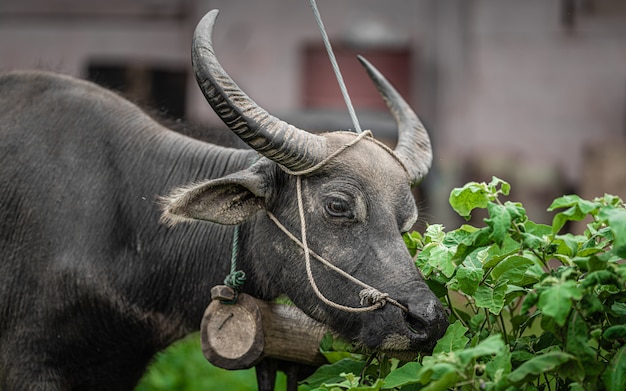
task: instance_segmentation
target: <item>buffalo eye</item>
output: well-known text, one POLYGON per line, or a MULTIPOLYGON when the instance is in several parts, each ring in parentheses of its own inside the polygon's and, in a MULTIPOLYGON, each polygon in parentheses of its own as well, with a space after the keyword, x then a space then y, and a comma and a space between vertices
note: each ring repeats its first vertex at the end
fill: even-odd
POLYGON ((354 213, 348 201, 341 198, 337 198, 333 197, 326 200, 325 205, 325 209, 328 214, 332 217, 339 218, 348 218, 350 219, 354 218, 354 213))

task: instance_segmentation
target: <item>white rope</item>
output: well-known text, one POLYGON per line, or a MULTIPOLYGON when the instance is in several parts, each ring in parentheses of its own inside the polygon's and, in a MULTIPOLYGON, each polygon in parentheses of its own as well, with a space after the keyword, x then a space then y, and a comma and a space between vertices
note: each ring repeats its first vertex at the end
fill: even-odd
MULTIPOLYGON (((287 236, 304 250, 305 264, 308 280, 314 292, 322 302, 334 308, 349 312, 357 313, 371 311, 382 307, 388 302, 396 306, 405 312, 408 312, 408 308, 388 296, 389 294, 381 292, 375 288, 365 283, 339 268, 309 249, 307 239, 307 233, 304 207, 302 197, 302 176, 313 172, 329 162, 334 157, 367 136, 371 136, 371 131, 365 131, 357 136, 354 140, 344 145, 319 163, 312 167, 301 171, 292 171, 284 167, 280 166, 288 174, 296 176, 296 183, 297 199, 301 230, 301 241, 296 237, 268 210, 267 213, 269 217, 287 236), (371 305, 364 307, 352 307, 339 304, 325 297, 318 287, 312 272, 310 259, 311 255, 327 267, 363 288, 359 293, 361 306, 365 303, 371 303, 371 305)), ((393 155, 393 151, 386 149, 388 151, 393 155)))
POLYGON ((405 312, 408 312, 408 308, 393 299, 386 293, 381 292, 375 288, 365 283, 339 268, 310 249, 306 240, 306 226, 304 222, 304 209, 302 205, 301 186, 301 176, 297 176, 297 191, 299 215, 301 222, 301 230, 303 237, 303 241, 301 241, 294 235, 278 220, 276 216, 267 210, 268 217, 293 241, 304 250, 305 260, 305 264, 308 280, 314 292, 322 302, 332 307, 348 312, 365 312, 374 310, 382 307, 388 302, 400 308, 405 312), (312 274, 310 257, 312 256, 333 271, 341 275, 347 279, 363 288, 359 293, 360 301, 362 306, 366 302, 373 303, 368 307, 351 307, 342 305, 332 301, 324 296, 318 287, 312 274))
POLYGON ((313 166, 303 170, 299 171, 293 171, 281 165, 280 166, 282 170, 288 174, 296 176, 306 175, 316 171, 328 163, 332 159, 344 151, 358 142, 362 139, 366 137, 373 137, 371 130, 366 130, 358 135, 355 139, 344 145, 318 163, 313 166))
POLYGON ((297 176, 297 193, 299 214, 301 222, 301 231, 302 243, 304 251, 307 276, 310 284, 317 296, 326 304, 332 307, 348 312, 365 312, 374 310, 384 306, 385 302, 384 300, 378 301, 367 307, 351 307, 342 305, 332 301, 325 297, 319 289, 312 274, 310 256, 310 251, 308 247, 306 235, 306 224, 303 223, 305 219, 301 188, 301 176, 297 176))
POLYGON ((326 32, 318 9, 315 0, 310 0, 310 4, 322 36, 323 41, 340 88, 342 94, 357 134, 362 132, 353 106, 344 82, 327 34, 326 32))

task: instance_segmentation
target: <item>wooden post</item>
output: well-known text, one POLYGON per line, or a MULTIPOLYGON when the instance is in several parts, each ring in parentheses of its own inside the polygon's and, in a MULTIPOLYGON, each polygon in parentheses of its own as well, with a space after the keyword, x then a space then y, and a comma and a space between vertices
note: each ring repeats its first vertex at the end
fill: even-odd
POLYGON ((319 345, 322 338, 331 329, 310 318, 295 306, 265 302, 242 293, 237 297, 229 287, 217 286, 212 289, 212 301, 206 310, 202 320, 201 329, 202 350, 208 361, 219 367, 227 369, 243 369, 252 367, 262 359, 267 357, 314 366, 318 366, 328 362, 319 351, 319 345), (236 300, 233 304, 227 303, 236 300))

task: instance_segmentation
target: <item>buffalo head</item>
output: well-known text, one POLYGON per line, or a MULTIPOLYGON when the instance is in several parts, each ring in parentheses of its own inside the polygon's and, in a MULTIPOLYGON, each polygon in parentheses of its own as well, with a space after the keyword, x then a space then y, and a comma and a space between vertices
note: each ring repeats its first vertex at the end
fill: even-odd
MULTIPOLYGON (((284 293, 308 315, 330 326, 347 338, 368 347, 389 351, 428 351, 443 334, 448 324, 446 313, 438 299, 427 287, 404 244, 401 234, 411 228, 418 216, 410 188, 419 182, 430 168, 432 153, 428 135, 415 113, 381 74, 364 59, 360 59, 398 123, 399 134, 397 147, 392 151, 370 137, 364 137, 355 142, 356 133, 334 132, 316 135, 297 128, 271 115, 256 104, 233 82, 216 59, 210 36, 218 11, 212 11, 205 16, 196 29, 193 44, 193 64, 198 83, 209 103, 230 129, 262 156, 248 168, 230 175, 176 190, 165 201, 163 220, 172 223, 184 220, 203 220, 226 225, 241 224, 244 252, 241 257, 251 275, 246 285, 263 297, 284 293), (335 266, 393 298, 402 306, 387 305, 369 312, 349 312, 328 305, 314 293, 305 268, 303 248, 277 227, 270 217, 274 217, 297 238, 301 238, 302 228, 306 229, 308 247, 335 266), (348 144, 352 145, 328 160, 329 156, 348 144), (301 180, 301 192, 296 194, 297 180, 301 180), (299 218, 299 208, 303 208, 304 222, 299 218), (300 179, 293 175, 293 171, 300 172, 300 179)), ((311 272, 319 289, 328 300, 341 305, 357 308, 367 304, 360 302, 358 285, 316 261, 312 261, 311 272)))

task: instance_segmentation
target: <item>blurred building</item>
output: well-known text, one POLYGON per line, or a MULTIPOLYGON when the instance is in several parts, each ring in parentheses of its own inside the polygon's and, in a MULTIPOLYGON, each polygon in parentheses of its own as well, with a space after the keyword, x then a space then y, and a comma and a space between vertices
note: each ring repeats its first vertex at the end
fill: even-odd
MULTIPOLYGON (((393 82, 421 116, 430 131, 436 151, 433 171, 424 184, 423 219, 453 227, 458 224, 446 202, 451 189, 470 180, 489 180, 493 174, 513 183, 513 199, 523 201, 534 220, 549 221, 545 209, 552 198, 572 190, 590 197, 613 191, 626 198, 626 65, 626 0, 317 0, 318 6, 336 51, 363 128, 372 128, 376 135, 393 143, 396 128, 353 54, 364 54, 393 82), (608 156, 622 157, 621 162, 607 163, 608 156), (603 167, 601 177, 593 166, 603 167), (608 145, 612 152, 603 154, 608 145)), ((40 0, 1 0, 0 5, 0 70, 31 68, 51 70, 91 79, 122 92, 166 115, 213 127, 222 126, 196 87, 190 64, 190 41, 197 21, 211 8, 221 9, 213 37, 218 57, 233 79, 261 106, 276 115, 310 130, 353 128, 321 46, 321 38, 307 0, 40 0)))

